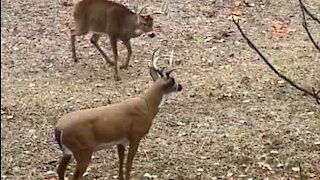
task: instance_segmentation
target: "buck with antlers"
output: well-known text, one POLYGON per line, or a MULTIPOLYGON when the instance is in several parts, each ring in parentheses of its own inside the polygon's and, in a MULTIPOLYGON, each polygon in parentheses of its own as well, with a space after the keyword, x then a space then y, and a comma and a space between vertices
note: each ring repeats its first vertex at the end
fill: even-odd
MULTIPOLYGON (((140 140, 147 134, 158 111, 159 106, 163 99, 163 96, 173 92, 181 91, 182 87, 170 74, 174 69, 167 71, 163 69, 159 70, 156 65, 158 60, 161 56, 155 57, 156 50, 152 56, 153 67, 150 67, 150 74, 154 82, 143 94, 138 97, 129 99, 119 103, 111 105, 90 109, 81 110, 69 113, 61 118, 57 123, 55 130, 55 136, 58 143, 63 154, 58 166, 57 171, 60 180, 64 179, 66 168, 70 161, 73 155, 76 161, 76 169, 73 175, 73 180, 77 180, 81 179, 89 164, 93 152, 106 148, 110 146, 117 145, 117 149, 119 158, 119 179, 124 180, 123 167, 125 155, 125 145, 129 143, 129 150, 127 156, 125 179, 129 180, 133 160, 138 148, 140 140)), ((169 63, 172 64, 172 60, 173 54, 171 54, 169 63)))
POLYGON ((91 39, 91 43, 96 47, 106 61, 109 65, 114 65, 115 69, 114 76, 115 80, 120 80, 120 77, 118 73, 118 55, 117 44, 118 40, 121 40, 127 49, 127 57, 125 63, 120 66, 120 69, 128 67, 132 52, 130 41, 131 38, 134 38, 146 33, 152 38, 155 36, 153 32, 153 19, 152 15, 157 14, 166 14, 168 6, 167 1, 165 4, 164 11, 154 12, 150 14, 141 15, 146 6, 142 7, 138 13, 136 5, 135 7, 135 12, 133 12, 123 5, 107 0, 82 0, 75 5, 74 12, 75 29, 71 30, 71 44, 72 56, 75 62, 78 62, 75 47, 75 37, 88 34, 89 32, 93 32, 91 39), (106 34, 109 36, 114 58, 113 62, 98 45, 98 41, 102 34, 106 34))

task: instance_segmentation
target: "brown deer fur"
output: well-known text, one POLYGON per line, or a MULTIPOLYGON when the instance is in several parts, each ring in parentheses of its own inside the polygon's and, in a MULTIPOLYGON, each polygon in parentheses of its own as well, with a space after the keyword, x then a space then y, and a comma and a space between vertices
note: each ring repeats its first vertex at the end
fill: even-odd
POLYGON ((129 148, 126 166, 125 180, 129 180, 133 160, 139 145, 140 140, 147 134, 152 124, 154 118, 158 112, 159 105, 166 94, 173 92, 182 91, 182 86, 171 76, 169 70, 165 74, 151 66, 150 74, 154 82, 152 86, 144 92, 141 96, 129 99, 119 103, 101 107, 76 111, 63 116, 57 123, 55 130, 55 136, 60 148, 64 152, 59 165, 57 171, 60 180, 64 179, 66 168, 70 161, 73 155, 76 161, 76 168, 72 180, 79 180, 88 167, 93 152, 103 149, 109 146, 117 145, 119 160, 119 180, 124 179, 123 174, 123 169, 125 145, 129 142, 129 148))
MULTIPOLYGON (((153 28, 153 18, 149 15, 141 15, 141 11, 140 13, 130 11, 128 8, 118 3, 106 0, 82 0, 75 5, 74 9, 74 13, 75 29, 71 31, 71 42, 72 56, 75 62, 78 61, 76 56, 75 43, 75 37, 77 36, 86 35, 89 31, 94 33, 91 38, 91 42, 98 50, 106 61, 108 63, 115 66, 115 72, 114 76, 116 80, 120 80, 118 73, 118 58, 117 41, 121 40, 127 49, 128 53, 125 63, 120 66, 120 68, 127 68, 132 54, 132 50, 130 42, 130 39, 137 37, 144 33, 152 32, 153 28), (100 47, 98 44, 99 37, 103 34, 107 34, 109 37, 111 45, 113 51, 114 61, 109 58, 100 47)), ((149 36, 154 37, 154 33, 150 33, 149 36)))

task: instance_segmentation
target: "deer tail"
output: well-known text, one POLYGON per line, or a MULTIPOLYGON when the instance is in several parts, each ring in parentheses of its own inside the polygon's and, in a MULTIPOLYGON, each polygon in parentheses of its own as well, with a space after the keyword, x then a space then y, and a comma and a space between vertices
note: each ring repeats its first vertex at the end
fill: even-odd
POLYGON ((62 141, 61 143, 62 139, 62 131, 60 129, 56 128, 54 129, 55 133, 55 138, 61 150, 63 151, 63 150, 62 141))

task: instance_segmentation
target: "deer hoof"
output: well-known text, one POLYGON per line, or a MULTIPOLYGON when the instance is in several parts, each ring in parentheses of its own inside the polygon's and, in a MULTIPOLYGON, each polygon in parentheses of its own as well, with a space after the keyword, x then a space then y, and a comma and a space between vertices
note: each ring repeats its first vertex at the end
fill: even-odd
POLYGON ((121 65, 120 68, 121 69, 128 69, 129 64, 128 66, 128 64, 123 64, 125 65, 121 65))
POLYGON ((121 79, 119 75, 114 75, 115 82, 116 81, 120 81, 121 79))

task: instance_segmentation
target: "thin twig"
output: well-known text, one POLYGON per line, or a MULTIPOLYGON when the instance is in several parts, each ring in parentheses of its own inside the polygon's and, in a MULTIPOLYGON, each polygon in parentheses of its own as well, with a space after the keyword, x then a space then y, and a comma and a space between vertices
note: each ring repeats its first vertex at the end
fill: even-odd
POLYGON ((312 90, 314 91, 312 92, 307 90, 302 87, 301 87, 293 82, 293 81, 277 71, 275 68, 264 56, 256 47, 248 38, 244 33, 241 28, 238 22, 233 18, 233 21, 234 23, 237 27, 243 37, 247 42, 250 47, 255 50, 258 54, 263 60, 278 76, 286 81, 291 85, 301 91, 315 98, 316 102, 320 105, 320 100, 319 91, 312 90))
MULTIPOLYGON (((300 5, 302 13, 302 25, 306 31, 310 40, 311 40, 315 47, 320 51, 320 47, 319 46, 314 40, 307 26, 306 18, 305 15, 305 11, 310 17, 314 17, 311 15, 310 14, 310 13, 306 8, 302 2, 302 0, 299 0, 300 5)), ((315 18, 314 20, 320 21, 319 20, 315 18)))
POLYGON ((146 157, 147 162, 151 161, 149 159, 149 157, 146 151, 144 149, 143 151, 146 157))
POLYGON ((320 25, 320 20, 313 15, 305 6, 302 2, 302 0, 299 0, 301 8, 314 20, 318 22, 320 25))
POLYGON ((299 165, 299 170, 300 180, 303 180, 302 170, 300 161, 298 165, 299 165))
POLYGON ((316 98, 316 102, 319 104, 320 104, 319 93, 320 95, 320 90, 318 90, 316 91, 312 86, 313 94, 317 97, 319 98, 316 98))

